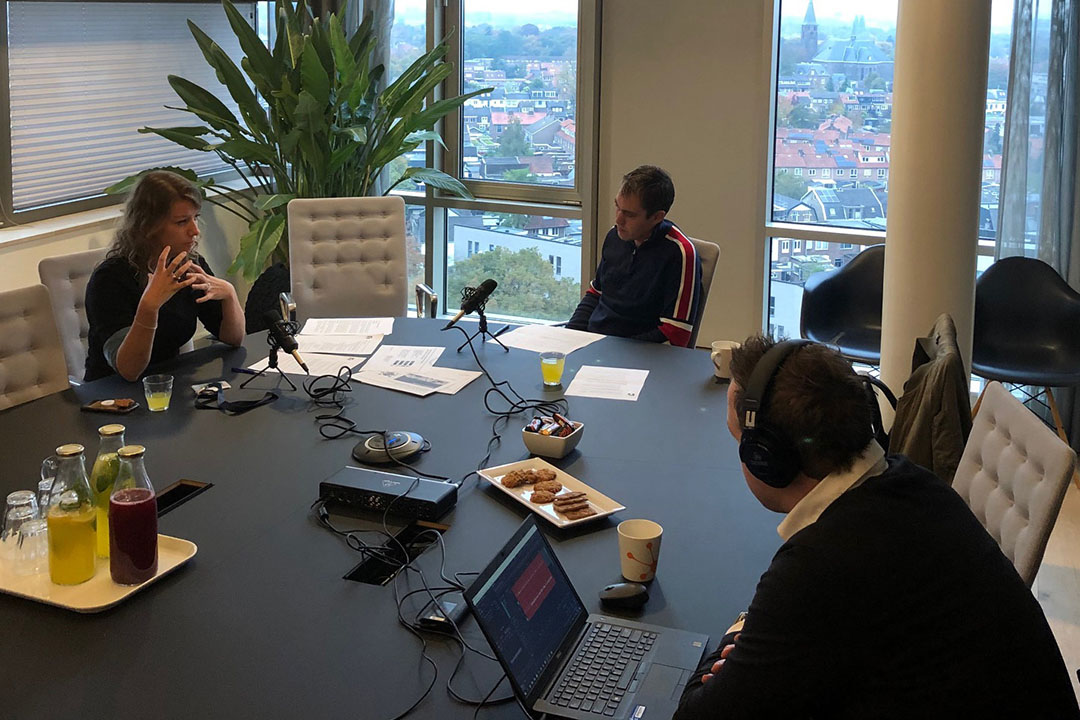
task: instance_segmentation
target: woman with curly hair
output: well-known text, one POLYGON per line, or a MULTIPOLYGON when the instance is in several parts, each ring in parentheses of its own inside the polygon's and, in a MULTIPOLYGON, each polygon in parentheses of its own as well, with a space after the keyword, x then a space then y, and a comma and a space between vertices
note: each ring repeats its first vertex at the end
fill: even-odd
POLYGON ((215 338, 235 346, 243 341, 245 321, 234 287, 227 281, 214 276, 204 259, 195 254, 201 198, 196 188, 185 178, 170 172, 154 171, 139 180, 126 203, 124 215, 106 259, 94 270, 86 289, 86 310, 89 323, 88 350, 84 380, 89 381, 116 373, 130 381, 138 380, 148 366, 178 356, 179 350, 193 337, 198 319, 215 338))

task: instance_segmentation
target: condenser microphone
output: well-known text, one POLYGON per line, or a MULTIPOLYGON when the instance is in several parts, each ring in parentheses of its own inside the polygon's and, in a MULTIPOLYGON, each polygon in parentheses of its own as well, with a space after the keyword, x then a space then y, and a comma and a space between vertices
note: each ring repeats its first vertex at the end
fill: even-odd
POLYGON ((467 314, 474 312, 485 303, 488 298, 497 287, 497 282, 490 278, 483 281, 468 297, 463 300, 459 311, 447 324, 443 329, 444 330, 451 328, 463 317, 467 314))
POLYGON ((310 374, 309 370, 298 351, 298 344, 292 333, 289 325, 276 310, 267 310, 264 314, 264 319, 267 324, 269 332, 280 349, 290 354, 305 372, 310 374))

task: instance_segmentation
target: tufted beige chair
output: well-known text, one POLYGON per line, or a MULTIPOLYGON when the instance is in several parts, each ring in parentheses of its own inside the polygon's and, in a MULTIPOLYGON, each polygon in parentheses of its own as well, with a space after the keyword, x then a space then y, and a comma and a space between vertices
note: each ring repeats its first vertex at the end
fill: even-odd
POLYGON ((692 348, 696 347, 697 340, 714 273, 721 250, 717 244, 707 241, 694 238, 689 238, 694 245, 696 253, 700 259, 702 269, 701 286, 697 314, 694 320, 690 341, 688 346, 692 348))
POLYGON ((42 259, 37 266, 41 281, 48 289, 55 323, 63 345, 69 378, 75 383, 81 382, 84 375, 87 347, 88 323, 85 308, 85 290, 95 266, 105 258, 107 247, 42 259))
POLYGON ((976 417, 953 481, 953 486, 997 542, 1029 587, 1034 581, 1076 462, 1076 454, 1018 400, 1008 393, 1000 383, 990 382, 984 394, 980 412, 976 417))
POLYGON ((69 387, 63 350, 50 307, 49 294, 45 285, 33 286, 0 292, 0 410, 64 390, 69 387))
POLYGON ((356 198, 299 199, 289 202, 288 211, 291 285, 299 322, 318 317, 405 316, 407 309, 407 284, 404 203, 400 197, 364 197, 356 198))

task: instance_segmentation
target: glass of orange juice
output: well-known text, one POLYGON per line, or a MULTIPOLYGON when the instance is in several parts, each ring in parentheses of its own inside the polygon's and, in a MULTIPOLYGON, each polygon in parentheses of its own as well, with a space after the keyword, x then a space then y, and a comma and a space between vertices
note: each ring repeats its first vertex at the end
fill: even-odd
POLYGON ((565 363, 565 354, 558 351, 548 351, 540 353, 542 379, 545 386, 552 387, 560 385, 565 363))
POLYGON ((144 390, 148 408, 152 412, 162 412, 167 410, 170 404, 173 382, 173 375, 152 375, 143 378, 144 390))

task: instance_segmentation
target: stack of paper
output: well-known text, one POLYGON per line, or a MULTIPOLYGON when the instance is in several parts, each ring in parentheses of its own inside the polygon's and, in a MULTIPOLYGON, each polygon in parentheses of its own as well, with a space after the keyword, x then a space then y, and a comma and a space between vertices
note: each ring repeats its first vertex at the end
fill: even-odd
MULTIPOLYGON (((381 318, 316 318, 308 320, 296 338, 299 351, 313 376, 328 374, 336 375, 344 365, 353 371, 364 362, 364 357, 376 351, 384 335, 392 333, 394 318, 381 318)), ((278 364, 281 370, 288 374, 305 375, 304 371, 290 354, 278 352, 278 364)), ((260 371, 268 366, 268 358, 249 366, 251 370, 260 371)))
POLYGON ((433 393, 454 394, 482 374, 479 372, 437 367, 433 366, 445 348, 438 347, 384 345, 364 364, 362 369, 353 374, 353 379, 363 383, 423 396, 433 393))

